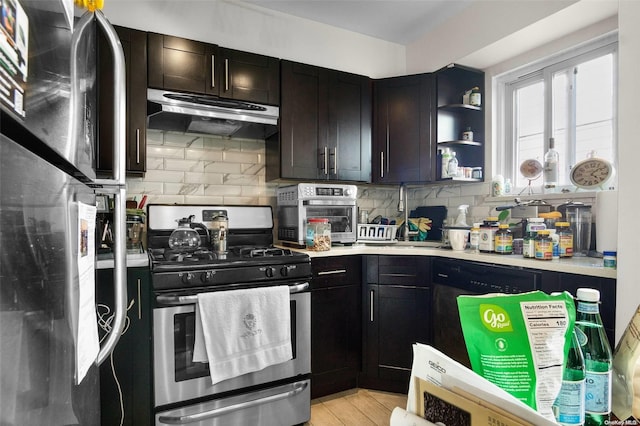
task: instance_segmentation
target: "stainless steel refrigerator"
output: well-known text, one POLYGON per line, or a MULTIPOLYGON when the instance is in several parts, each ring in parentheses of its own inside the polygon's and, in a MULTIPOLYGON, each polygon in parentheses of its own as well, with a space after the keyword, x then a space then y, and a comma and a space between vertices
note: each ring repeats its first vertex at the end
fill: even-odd
POLYGON ((0 425, 100 425, 99 364, 107 358, 117 342, 124 325, 126 296, 125 201, 124 162, 125 72, 122 48, 115 32, 101 12, 87 12, 76 18, 73 0, 0 0, 0 106, 0 425), (111 332, 100 344, 90 331, 96 330, 95 305, 95 246, 88 245, 91 224, 81 218, 87 206, 96 206, 96 193, 111 194, 114 201, 115 262, 114 277, 115 314, 111 332), (115 66, 114 109, 99 114, 115 114, 114 171, 112 179, 97 180, 93 168, 97 120, 95 31, 102 31, 111 43, 115 66), (88 265, 88 269, 80 271, 79 264, 88 265))

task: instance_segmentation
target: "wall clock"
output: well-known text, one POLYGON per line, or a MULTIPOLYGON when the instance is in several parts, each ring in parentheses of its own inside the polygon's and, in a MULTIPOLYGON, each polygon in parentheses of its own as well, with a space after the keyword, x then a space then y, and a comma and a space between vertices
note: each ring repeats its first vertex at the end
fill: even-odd
POLYGON ((570 180, 578 188, 590 190, 599 188, 604 190, 603 186, 614 176, 614 168, 610 161, 597 157, 592 154, 590 157, 575 164, 570 172, 570 180))

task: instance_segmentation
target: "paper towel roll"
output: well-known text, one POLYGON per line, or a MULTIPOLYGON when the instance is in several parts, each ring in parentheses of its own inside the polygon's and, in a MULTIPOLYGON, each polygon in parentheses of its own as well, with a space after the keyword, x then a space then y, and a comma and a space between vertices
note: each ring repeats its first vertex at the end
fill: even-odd
POLYGON ((596 250, 601 253, 605 251, 617 251, 618 214, 618 190, 608 190, 606 191, 600 191, 596 193, 596 250))
POLYGON ((436 426, 435 424, 424 419, 397 406, 392 412, 390 420, 390 426, 436 426))

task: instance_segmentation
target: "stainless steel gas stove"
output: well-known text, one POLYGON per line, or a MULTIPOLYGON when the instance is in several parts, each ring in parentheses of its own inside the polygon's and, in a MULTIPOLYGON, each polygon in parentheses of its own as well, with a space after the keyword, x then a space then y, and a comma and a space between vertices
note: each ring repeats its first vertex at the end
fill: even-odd
POLYGON ((154 327, 154 388, 156 425, 188 423, 192 425, 253 424, 269 425, 302 424, 310 418, 310 302, 309 281, 311 277, 310 258, 305 254, 273 246, 273 219, 271 206, 255 206, 156 205, 148 205, 148 249, 151 265, 151 280, 156 303, 153 314, 154 327), (203 292, 230 291, 255 287, 289 285, 293 359, 258 371, 229 379, 212 386, 207 363, 192 362, 195 328, 195 310, 198 294, 203 292), (169 240, 181 221, 199 234, 196 242, 187 247, 170 247, 169 240), (226 244, 213 245, 211 237, 213 233, 226 240, 226 244), (212 227, 227 224, 223 232, 212 227))

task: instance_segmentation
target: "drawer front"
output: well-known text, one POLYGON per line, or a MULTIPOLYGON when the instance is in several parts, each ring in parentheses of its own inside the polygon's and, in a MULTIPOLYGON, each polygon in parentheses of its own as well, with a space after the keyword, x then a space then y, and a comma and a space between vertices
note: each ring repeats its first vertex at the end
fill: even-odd
POLYGON ((333 257, 312 258, 311 262, 313 275, 312 284, 312 289, 349 285, 360 284, 361 278, 361 261, 360 256, 337 256, 333 257))
POLYGON ((429 267, 430 259, 419 256, 379 256, 378 261, 378 284, 385 285, 428 286, 429 286, 430 278, 429 273, 429 267))

